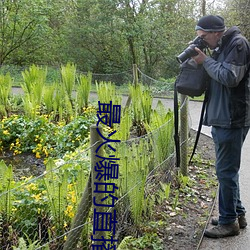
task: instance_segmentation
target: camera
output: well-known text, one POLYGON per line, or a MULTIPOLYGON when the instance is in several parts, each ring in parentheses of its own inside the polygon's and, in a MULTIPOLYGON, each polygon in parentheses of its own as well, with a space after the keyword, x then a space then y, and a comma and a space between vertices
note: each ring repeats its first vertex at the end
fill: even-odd
POLYGON ((187 60, 187 59, 196 55, 198 55, 199 54, 195 51, 195 47, 200 48, 198 49, 202 50, 206 48, 207 48, 207 44, 201 37, 197 36, 190 44, 181 54, 177 56, 177 59, 179 63, 182 63, 187 60))

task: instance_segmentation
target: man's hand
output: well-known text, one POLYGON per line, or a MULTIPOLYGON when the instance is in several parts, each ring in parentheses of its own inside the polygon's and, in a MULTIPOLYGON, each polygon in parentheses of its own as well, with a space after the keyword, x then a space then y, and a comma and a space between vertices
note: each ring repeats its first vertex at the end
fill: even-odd
POLYGON ((195 49, 198 54, 197 56, 192 57, 196 62, 198 64, 203 64, 203 63, 207 56, 198 48, 196 46, 195 49))

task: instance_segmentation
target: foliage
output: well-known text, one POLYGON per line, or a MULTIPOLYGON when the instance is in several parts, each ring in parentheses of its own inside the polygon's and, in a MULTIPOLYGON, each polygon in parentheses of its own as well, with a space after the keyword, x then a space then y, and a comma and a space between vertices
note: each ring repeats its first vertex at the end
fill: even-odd
POLYGON ((118 250, 129 250, 127 249, 133 250, 146 249, 159 250, 163 250, 162 241, 156 233, 145 233, 144 235, 138 238, 134 238, 130 236, 124 238, 122 242, 120 244, 118 248, 118 250))
POLYGON ((114 128, 117 132, 114 135, 114 139, 121 140, 121 141, 125 141, 129 140, 130 136, 130 130, 132 126, 132 119, 130 110, 126 109, 122 115, 121 118, 120 124, 115 124, 114 128))
POLYGON ((10 191, 13 187, 14 180, 12 166, 7 167, 3 161, 4 160, 0 161, 0 207, 0 214, 5 217, 5 220, 8 224, 10 221, 11 214, 13 203, 13 196, 11 192, 10 191))
POLYGON ((7 116, 8 114, 9 108, 10 110, 9 103, 8 99, 9 97, 11 92, 12 80, 9 73, 5 74, 7 75, 0 75, 0 117, 3 116, 7 116))
POLYGON ((156 161, 159 163, 163 162, 170 155, 173 150, 174 144, 172 136, 174 127, 173 112, 169 110, 167 112, 163 104, 159 101, 155 110, 153 112, 152 110, 151 119, 151 123, 147 123, 146 122, 145 127, 148 133, 152 133, 150 137, 151 137, 154 153, 156 161))
MULTIPOLYGON (((30 176, 29 178, 24 177, 19 181, 15 183, 15 187, 20 187, 11 192, 15 198, 13 205, 13 210, 12 214, 13 222, 13 226, 17 231, 22 227, 22 231, 21 235, 26 238, 25 236, 28 235, 33 242, 36 238, 38 233, 38 225, 41 225, 41 221, 48 217, 49 212, 47 193, 41 180, 36 181, 32 181, 34 177, 30 176)), ((39 232, 44 236, 45 232, 39 232)))
MULTIPOLYGON (((87 177, 89 173, 89 156, 84 151, 89 139, 89 126, 96 122, 96 108, 89 105, 83 109, 81 115, 74 109, 77 102, 70 98, 74 88, 72 84, 75 77, 75 66, 68 64, 69 70, 64 69, 64 84, 57 83, 53 84, 47 93, 53 100, 53 105, 49 100, 41 99, 40 112, 51 111, 46 115, 37 114, 33 117, 21 114, 4 117, 0 123, 0 145, 2 152, 11 149, 15 155, 25 152, 34 152, 37 158, 44 157, 46 161, 46 171, 38 180, 26 179, 16 182, 16 188, 12 190, 14 197, 11 225, 15 233, 18 228, 25 228, 20 236, 25 240, 26 246, 29 241, 26 237, 27 234, 33 242, 39 244, 42 236, 46 242, 49 238, 56 238, 55 243, 61 247, 65 239, 56 237, 65 234, 70 227, 80 196, 86 184, 87 177), (60 116, 59 122, 55 119, 55 110, 60 116), (47 229, 38 231, 37 225, 47 229), (49 157, 57 157, 59 161, 55 161, 49 157), (76 115, 69 118, 65 113, 76 115)), ((136 88, 132 87, 134 107, 122 111, 121 124, 114 124, 113 128, 106 128, 106 131, 119 131, 114 134, 115 138, 123 140, 117 148, 117 155, 120 159, 119 173, 121 177, 116 181, 119 188, 119 197, 124 197, 124 204, 117 204, 118 211, 122 213, 122 206, 126 205, 134 224, 138 229, 152 207, 145 207, 146 183, 150 169, 155 162, 154 151, 160 150, 169 138, 169 134, 172 130, 171 117, 171 112, 166 112, 160 104, 156 107, 158 111, 152 112, 152 95, 148 89, 144 90, 140 84, 136 88), (142 127, 149 126, 149 136, 141 137, 130 141, 132 124, 136 112, 143 115, 136 115, 142 127), (166 127, 163 133, 156 130, 163 125, 166 127), (151 132, 158 134, 158 138, 151 139, 151 132), (141 108, 137 103, 140 99, 141 108)), ((111 82, 96 84, 100 102, 104 103, 121 104, 121 97, 117 95, 115 87, 111 82)), ((37 73, 30 73, 39 69, 33 67, 23 75, 27 83, 35 81, 37 73)), ((145 237, 141 242, 138 238, 138 247, 146 246, 150 238, 145 237)), ((170 148, 166 147, 160 158, 164 161, 168 156, 166 152, 170 153, 170 148)), ((28 94, 32 84, 24 86, 28 94)), ((87 86, 86 93, 90 90, 87 86)), ((157 241, 155 246, 159 247, 157 241)))
POLYGON ((66 66, 61 66, 61 70, 62 84, 64 90, 68 97, 71 102, 72 100, 72 92, 74 88, 76 79, 76 66, 73 64, 69 63, 68 62, 66 66))
MULTIPOLYGON (((13 150, 15 155, 23 152, 32 151, 36 153, 38 157, 51 155, 55 146, 64 150, 70 150, 80 143, 85 134, 86 130, 89 128, 90 124, 95 122, 93 114, 94 109, 90 106, 86 109, 82 106, 79 97, 72 101, 72 94, 76 73, 75 65, 67 64, 67 66, 63 67, 61 72, 63 80, 63 84, 55 83, 45 87, 45 83, 47 74, 47 68, 43 68, 33 65, 29 69, 22 72, 24 82, 21 84, 24 94, 21 102, 18 101, 12 102, 12 110, 8 109, 9 113, 17 111, 17 102, 19 102, 19 106, 23 105, 25 116, 18 117, 14 115, 7 117, 3 117, 1 122, 3 124, 0 130, 1 137, 0 142, 0 150, 7 149, 13 150), (71 125, 67 125, 64 130, 67 134, 67 130, 74 128, 76 137, 72 136, 70 131, 68 139, 63 138, 65 134, 61 134, 61 142, 55 141, 53 135, 59 132, 53 122, 57 121, 71 123, 71 125), (44 126, 42 136, 36 132, 44 126), (80 110, 73 110, 74 105, 76 109, 81 104, 80 110), (52 136, 51 142, 47 144, 50 136, 52 136), (41 116, 44 112, 47 115, 41 116), (76 118, 73 122, 74 114, 76 118), (83 118, 87 116, 89 120, 83 118), (21 129, 26 128, 25 132, 21 129), (48 129, 49 133, 45 133, 48 129), (45 122, 48 118, 48 123, 45 122)), ((7 116, 6 108, 14 98, 10 99, 11 78, 9 74, 4 75, 0 75, 2 82, 0 89, 0 110, 7 116)), ((88 103, 88 99, 90 91, 91 76, 90 74, 86 77, 88 86, 83 87, 84 83, 79 86, 79 94, 85 96, 85 104, 88 103)), ((85 77, 81 76, 82 82, 85 77)))
MULTIPOLYGON (((69 229, 73 217, 85 186, 89 172, 89 161, 84 152, 84 148, 76 151, 75 155, 65 156, 60 162, 49 159, 46 165, 46 173, 38 178, 28 177, 24 177, 15 182, 13 179, 13 171, 11 166, 7 166, 1 161, 1 180, 0 211, 1 218, 0 223, 0 235, 4 235, 1 246, 5 246, 7 234, 6 229, 2 225, 8 225, 9 229, 8 234, 8 239, 14 238, 16 233, 20 236, 18 245, 24 247, 24 243, 32 249, 32 246, 44 242, 49 239, 49 235, 54 236, 59 236, 69 229)), ((60 241, 56 244, 61 244, 60 241)), ((14 244, 12 242, 8 244, 14 244)))
POLYGON ((46 79, 47 72, 47 68, 43 69, 37 66, 33 65, 29 68, 29 70, 22 71, 22 75, 25 83, 21 84, 21 85, 24 92, 24 96, 23 100, 24 104, 24 110, 26 114, 30 117, 35 117, 39 111, 41 104, 43 95, 43 91, 46 79))
POLYGON ((249 19, 249 7, 248 9, 249 3, 245 0, 234 1, 230 0, 226 0, 220 7, 221 15, 224 17, 225 21, 226 27, 237 26, 242 30, 243 35, 247 37, 247 39, 250 39, 250 31, 249 26, 245 24, 248 23, 249 19))
POLYGON ((27 60, 24 56, 29 57, 31 53, 45 46, 49 28, 46 24, 46 16, 44 15, 47 11, 47 5, 42 1, 37 1, 19 0, 14 3, 10 1, 1 1, 0 6, 2 11, 1 16, 1 20, 0 31, 2 35, 1 40, 0 65, 2 65, 6 60, 21 64, 27 60))
POLYGON ((199 8, 201 4, 194 0, 183 1, 177 0, 131 1, 111 1, 87 0, 69 1, 65 0, 55 1, 36 0, 32 1, 24 0, 19 0, 14 3, 7 1, 2 1, 0 6, 3 11, 0 28, 2 34, 0 60, 0 64, 7 64, 30 65, 34 63, 56 65, 64 64, 70 61, 77 65, 81 71, 85 72, 89 71, 103 73, 120 72, 131 68, 131 64, 137 64, 146 74, 155 78, 164 77, 174 77, 178 71, 178 64, 175 58, 187 45, 188 41, 192 40, 195 35, 194 27, 198 16, 213 13, 225 15, 229 21, 235 25, 241 24, 243 31, 248 34, 246 22, 248 16, 247 9, 241 7, 247 4, 243 1, 226 1, 220 5, 207 1, 202 1, 205 8, 199 8))
MULTIPOLYGON (((36 241, 32 242, 32 239, 31 241, 27 235, 26 237, 28 242, 27 244, 24 238, 20 237, 18 241, 18 245, 16 248, 14 245, 13 250, 34 250, 38 248, 40 246, 39 241, 36 241)), ((43 249, 46 250, 48 250, 48 248, 43 249)))
POLYGON ((83 108, 87 108, 88 106, 90 92, 91 88, 92 78, 92 73, 88 72, 88 74, 86 75, 81 74, 79 77, 78 81, 79 83, 77 89, 77 94, 76 101, 78 109, 80 112, 83 108))
POLYGON ((144 89, 144 87, 141 83, 136 85, 129 85, 130 94, 132 103, 133 119, 133 123, 135 127, 136 125, 138 135, 143 135, 143 133, 145 133, 143 124, 146 123, 150 123, 151 114, 152 108, 152 101, 153 99, 151 93, 148 89, 144 89), (139 103, 138 99, 139 100, 141 101, 139 103))
POLYGON ((145 147, 144 143, 147 143, 142 139, 138 145, 133 144, 131 151, 133 152, 128 159, 128 165, 130 167, 126 169, 126 173, 127 187, 128 197, 129 195, 130 206, 134 221, 135 225, 139 225, 142 219, 142 214, 145 208, 144 203, 144 193, 145 189, 146 179, 148 175, 148 166, 150 159, 147 154, 141 152, 145 152, 145 147))
POLYGON ((54 222, 54 228, 55 226, 54 233, 59 236, 65 232, 63 230, 66 219, 65 217, 68 216, 71 218, 73 217, 73 209, 72 205, 68 205, 67 203, 68 183, 68 179, 67 172, 65 172, 60 169, 56 170, 56 166, 53 160, 49 160, 46 165, 46 178, 44 178, 44 183, 48 195, 49 205, 49 209, 51 212, 52 219, 54 222))
POLYGON ((121 105, 121 96, 118 95, 116 91, 116 85, 111 82, 105 82, 101 81, 100 83, 96 82, 96 88, 98 96, 98 101, 99 99, 100 103, 110 103, 111 99, 113 105, 121 105))
POLYGON ((44 101, 45 109, 46 109, 45 112, 49 114, 53 112, 54 106, 54 95, 56 87, 56 86, 54 83, 53 85, 47 86, 46 87, 44 90, 43 103, 44 101))
POLYGON ((112 109, 113 105, 121 105, 121 102, 122 98, 116 92, 116 85, 110 82, 103 82, 97 83, 96 81, 96 86, 98 97, 98 102, 99 110, 102 112, 107 112, 105 113, 110 114, 109 116, 109 120, 107 120, 107 124, 110 124, 111 129, 113 126, 113 118, 112 120, 113 115, 115 115, 114 109, 112 109))
POLYGON ((58 156, 64 154, 65 152, 73 150, 88 139, 89 129, 92 124, 95 123, 96 119, 95 109, 88 107, 83 114, 74 120, 67 124, 62 122, 57 124, 51 122, 49 116, 39 116, 33 119, 23 116, 18 116, 14 115, 8 118, 3 118, 0 122, 1 125, 0 130, 0 147, 2 151, 9 150, 13 151, 14 155, 26 152, 33 152, 37 158, 52 156, 58 156))

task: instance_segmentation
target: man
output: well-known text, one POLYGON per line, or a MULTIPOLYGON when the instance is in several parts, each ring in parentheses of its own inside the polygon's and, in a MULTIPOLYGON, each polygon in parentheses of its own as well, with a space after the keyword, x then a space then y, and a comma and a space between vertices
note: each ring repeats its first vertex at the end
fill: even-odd
POLYGON ((249 75, 250 53, 250 49, 248 41, 241 34, 240 30, 235 26, 225 31, 224 19, 219 16, 209 15, 201 18, 198 22, 195 28, 197 35, 204 39, 208 46, 213 52, 211 57, 206 56, 200 49, 194 48, 199 54, 192 58, 199 64, 203 64, 204 67, 211 79, 208 89, 208 99, 204 121, 204 125, 212 126, 212 136, 215 144, 216 160, 216 172, 219 183, 219 218, 212 220, 213 227, 205 231, 206 237, 218 238, 235 235, 239 235, 239 228, 245 228, 247 224, 245 216, 246 211, 241 202, 239 188, 239 174, 242 146, 249 129, 250 123, 250 79, 249 75))

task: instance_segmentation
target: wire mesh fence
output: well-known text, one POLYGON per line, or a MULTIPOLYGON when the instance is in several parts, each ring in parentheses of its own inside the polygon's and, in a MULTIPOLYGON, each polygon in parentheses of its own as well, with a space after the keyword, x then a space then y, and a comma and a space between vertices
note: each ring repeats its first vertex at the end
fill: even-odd
MULTIPOLYGON (((175 170, 175 158, 173 134, 174 134, 173 113, 160 114, 166 116, 165 122, 158 126, 145 128, 148 132, 141 136, 133 138, 133 130, 129 139, 109 143, 104 146, 101 154, 97 156, 96 149, 103 143, 103 138, 96 134, 96 128, 91 137, 91 145, 87 148, 80 149, 74 153, 74 159, 67 155, 64 159, 58 160, 48 159, 44 165, 40 166, 43 170, 42 174, 35 176, 16 178, 15 173, 11 166, 7 166, 3 160, 0 164, 0 211, 0 249, 114 249, 125 240, 127 236, 136 235, 139 226, 142 221, 149 220, 154 214, 154 204, 161 195, 162 190, 161 183, 170 184, 175 170), (115 151, 110 150, 113 146, 115 151)), ((185 110, 187 104, 185 100, 180 108, 185 110)), ((186 143, 184 138, 182 145, 186 143)))

